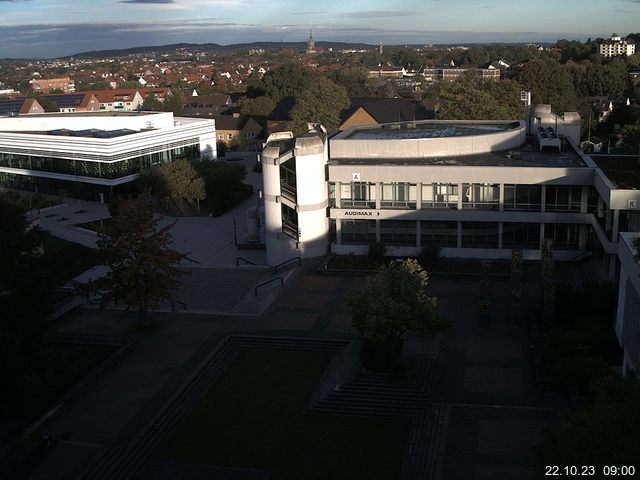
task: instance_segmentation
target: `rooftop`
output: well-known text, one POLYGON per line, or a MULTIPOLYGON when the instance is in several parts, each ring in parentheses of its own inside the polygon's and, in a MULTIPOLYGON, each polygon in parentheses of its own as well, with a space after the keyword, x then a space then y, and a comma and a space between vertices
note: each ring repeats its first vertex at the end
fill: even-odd
POLYGON ((640 160, 638 156, 634 155, 591 155, 591 157, 602 170, 610 181, 615 184, 616 188, 621 189, 640 189, 640 160))
POLYGON ((417 123, 413 127, 411 123, 407 124, 402 128, 397 124, 390 124, 384 125, 380 128, 364 130, 357 130, 345 138, 358 139, 368 139, 373 140, 394 139, 434 138, 478 135, 509 130, 520 125, 516 122, 509 124, 470 124, 466 125, 462 124, 423 124, 417 123))
POLYGON ((504 151, 488 152, 470 155, 411 158, 347 158, 331 159, 329 163, 335 165, 345 164, 378 165, 420 165, 449 166, 453 165, 464 166, 515 167, 560 167, 565 168, 588 167, 580 156, 566 140, 562 139, 562 150, 552 149, 539 150, 533 139, 529 137, 526 143, 518 147, 504 151))

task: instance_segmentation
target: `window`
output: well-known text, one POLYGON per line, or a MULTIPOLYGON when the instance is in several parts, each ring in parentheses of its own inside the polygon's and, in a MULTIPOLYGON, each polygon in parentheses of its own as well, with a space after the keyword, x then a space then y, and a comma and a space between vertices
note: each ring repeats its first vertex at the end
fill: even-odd
POLYGON ((376 187, 375 183, 357 182, 345 183, 341 184, 340 198, 342 208, 356 207, 361 208, 375 208, 376 204, 376 187))
POLYGON ((553 240, 553 248, 559 250, 577 250, 579 247, 579 225, 575 224, 544 224, 544 238, 553 240))
POLYGON ((432 184, 422 184, 422 194, 421 207, 425 209, 432 208, 446 208, 457 209, 458 199, 458 184, 453 184, 434 183, 432 184))
POLYGON ((541 210, 541 185, 505 185, 504 198, 504 210, 541 210))
POLYGON ((336 198, 335 183, 333 182, 328 182, 328 205, 330 208, 336 206, 336 198))
POLYGON ((416 246, 416 221, 394 220, 387 220, 385 221, 381 221, 381 242, 386 245, 407 246, 416 246))
POLYGON ((297 202, 297 191, 296 168, 295 158, 291 158, 291 159, 281 164, 280 167, 281 194, 285 197, 294 202, 297 202))
POLYGON ((381 208, 416 208, 416 184, 402 182, 400 183, 388 183, 382 184, 382 189, 381 208))
POLYGON ((283 233, 296 240, 298 240, 299 236, 298 221, 297 213, 295 210, 284 204, 281 204, 282 224, 282 229, 283 233))
POLYGON ((536 223, 503 223, 502 246, 505 249, 534 249, 536 250, 540 248, 540 224, 536 223))
POLYGON ((233 138, 233 134, 227 134, 227 140, 232 140, 233 138))
POLYGON ((429 245, 435 245, 441 247, 457 247, 458 229, 458 222, 454 221, 446 221, 442 222, 430 221, 421 221, 421 244, 423 247, 429 245))
POLYGON ((224 136, 223 134, 219 134, 218 137, 219 140, 224 140, 224 136))
POLYGON ((572 211, 579 212, 581 207, 581 186, 556 186, 550 185, 546 187, 545 200, 545 211, 572 211))
POLYGON ((342 220, 341 225, 341 240, 342 244, 348 244, 367 245, 376 241, 376 224, 375 220, 342 220))
POLYGON ((498 223, 490 222, 462 222, 462 248, 498 248, 498 234, 499 228, 498 223))
POLYGON ((488 209, 499 210, 499 185, 495 184, 481 184, 477 183, 471 184, 466 183, 463 184, 462 207, 464 209, 488 209))

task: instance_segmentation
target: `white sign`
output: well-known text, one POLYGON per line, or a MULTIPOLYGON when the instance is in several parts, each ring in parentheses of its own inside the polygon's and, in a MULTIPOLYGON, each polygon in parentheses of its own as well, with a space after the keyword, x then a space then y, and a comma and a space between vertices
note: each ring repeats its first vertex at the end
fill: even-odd
POLYGON ((356 172, 353 172, 352 175, 352 181, 355 182, 360 182, 360 173, 356 172))
POLYGON ((628 208, 630 209, 634 209, 638 208, 638 201, 635 199, 632 199, 628 200, 628 208))

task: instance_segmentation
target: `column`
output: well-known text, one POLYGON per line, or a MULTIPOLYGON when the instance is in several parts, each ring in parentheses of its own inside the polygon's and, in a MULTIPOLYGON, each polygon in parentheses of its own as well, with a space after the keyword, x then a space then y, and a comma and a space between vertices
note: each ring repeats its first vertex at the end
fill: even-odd
POLYGON ((342 245, 341 232, 341 219, 337 218, 339 219, 336 219, 336 244, 338 245, 342 245))
POLYGON ((498 225, 498 249, 502 249, 503 247, 503 222, 499 222, 498 225))
POLYGON ((464 184, 462 183, 458 183, 458 199, 457 210, 462 210, 463 208, 463 199, 462 201, 465 192, 464 192, 463 188, 464 184))
POLYGON ((457 248, 462 248, 462 222, 458 221, 457 224, 457 248))
POLYGON ((588 212, 588 188, 590 188, 586 186, 582 186, 581 192, 581 196, 580 213, 584 214, 588 212))
MULTIPOLYGON (((376 182, 376 202, 375 207, 377 211, 381 208, 382 188, 382 183, 380 182, 376 182)), ((377 225, 377 231, 379 234, 379 225, 377 225)), ((379 242, 380 237, 378 233, 377 236, 379 242)))
POLYGON ((421 208, 422 198, 422 184, 421 182, 417 182, 416 187, 416 210, 420 210, 422 207, 421 208))
POLYGON ((546 209, 546 185, 544 184, 542 185, 541 186, 541 209, 540 211, 544 213, 546 209))
POLYGON ((335 182, 335 200, 336 208, 341 208, 341 182, 335 182))
POLYGON ((502 212, 504 211, 504 183, 500 183, 499 186, 499 211, 502 212))
POLYGON ((613 210, 612 228, 611 239, 612 242, 617 242, 618 238, 617 239, 618 235, 619 223, 620 210, 613 210))
POLYGON ((421 222, 422 221, 418 220, 416 222, 416 247, 421 248, 421 222))

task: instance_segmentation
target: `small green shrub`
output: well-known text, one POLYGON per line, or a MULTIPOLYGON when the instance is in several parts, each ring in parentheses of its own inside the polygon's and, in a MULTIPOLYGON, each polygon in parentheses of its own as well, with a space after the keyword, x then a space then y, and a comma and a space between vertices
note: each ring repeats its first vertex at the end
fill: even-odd
POLYGON ((384 262, 384 258, 386 253, 386 246, 381 242, 377 242, 369 244, 369 249, 368 253, 369 259, 373 262, 377 264, 381 264, 384 262))

